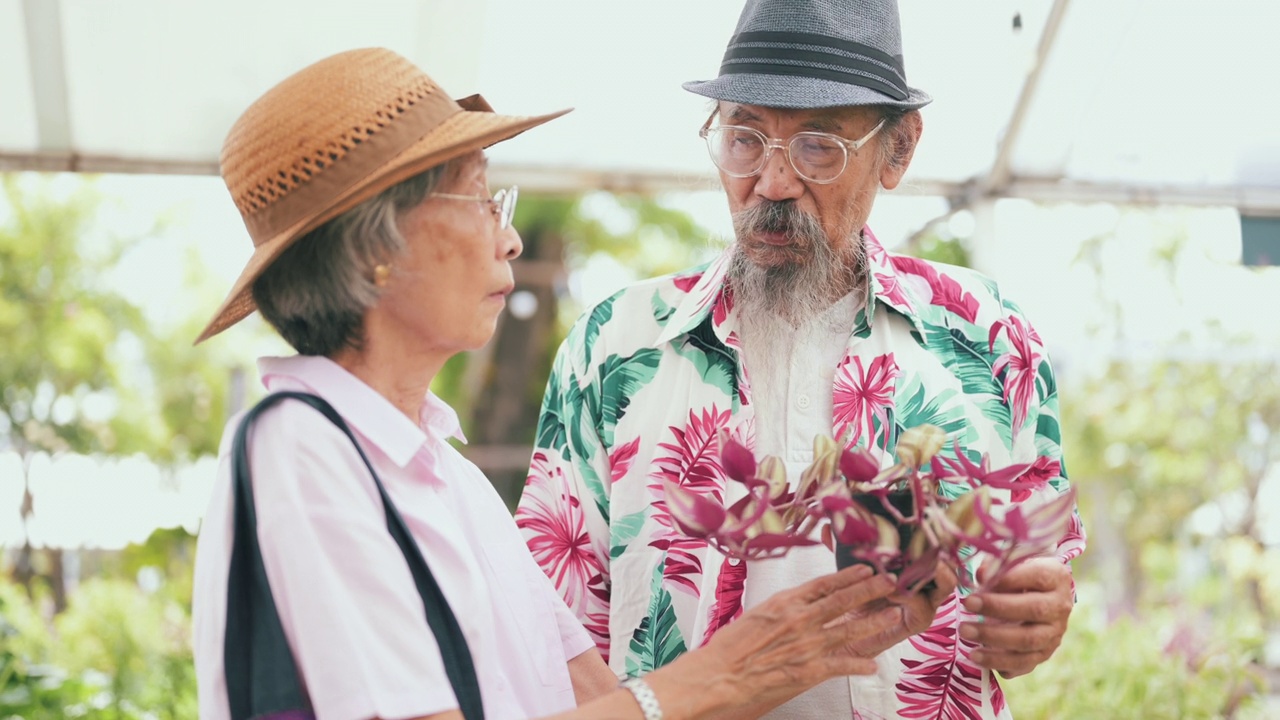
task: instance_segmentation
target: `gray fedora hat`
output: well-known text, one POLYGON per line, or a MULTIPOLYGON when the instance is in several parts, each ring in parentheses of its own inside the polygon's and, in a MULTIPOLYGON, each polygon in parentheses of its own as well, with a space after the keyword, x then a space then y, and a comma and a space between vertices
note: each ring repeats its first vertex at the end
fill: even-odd
POLYGON ((684 83, 684 90, 718 100, 768 107, 807 109, 854 105, 886 105, 913 111, 931 102, 931 96, 907 85, 902 55, 900 22, 896 0, 747 0, 723 59, 718 78, 684 83))

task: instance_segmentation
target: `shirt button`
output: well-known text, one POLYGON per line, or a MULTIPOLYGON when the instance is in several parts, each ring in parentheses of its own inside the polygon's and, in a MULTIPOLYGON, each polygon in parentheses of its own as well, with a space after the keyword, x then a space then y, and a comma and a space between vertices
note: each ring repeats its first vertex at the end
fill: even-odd
POLYGON ((810 397, 806 394, 800 394, 796 400, 797 407, 802 410, 806 410, 810 407, 811 403, 810 397))

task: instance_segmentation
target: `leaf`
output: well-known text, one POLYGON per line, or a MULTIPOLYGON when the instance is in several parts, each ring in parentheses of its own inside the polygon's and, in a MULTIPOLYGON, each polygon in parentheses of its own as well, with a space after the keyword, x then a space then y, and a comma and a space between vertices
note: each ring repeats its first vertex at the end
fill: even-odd
POLYGON ((895 408, 896 412, 895 422, 900 433, 906 429, 926 425, 933 425, 944 431, 949 438, 954 438, 964 431, 967 425, 963 407, 957 402, 958 392, 952 388, 946 388, 929 398, 923 383, 917 376, 912 379, 911 389, 901 394, 895 408))
POLYGON ((593 354, 596 341, 600 333, 600 328, 612 319, 613 314, 612 309, 617 297, 614 295, 602 301, 592 308, 584 326, 582 356, 590 358, 593 354))
POLYGON ((616 483, 628 473, 636 458, 639 446, 640 438, 636 437, 630 442, 616 448, 609 454, 609 460, 612 482, 616 483))
POLYGON ((928 350, 936 355, 961 383, 963 393, 973 399, 982 413, 994 426, 1007 446, 1012 444, 1012 412, 1003 399, 1003 386, 993 371, 995 358, 985 342, 969 340, 960 329, 926 325, 925 343, 928 350))
POLYGON ((665 322, 675 313, 675 307, 668 304, 663 300, 661 290, 655 290, 651 299, 651 305, 655 321, 660 324, 665 322))
POLYGON ((651 600, 647 613, 633 633, 626 662, 626 671, 629 676, 638 676, 646 674, 669 663, 687 650, 686 645, 678 627, 670 593, 662 586, 662 573, 660 565, 655 571, 651 586, 651 600))
POLYGON ((976 645, 959 638, 957 631, 963 613, 965 621, 976 618, 963 610, 955 593, 939 607, 933 624, 928 630, 909 639, 911 648, 902 656, 903 670, 895 687, 899 702, 898 716, 915 720, 933 720, 939 718, 963 718, 971 720, 982 720, 982 686, 983 670, 967 658, 976 645))
POLYGON ((610 355, 599 367, 600 406, 599 419, 599 439, 607 446, 613 446, 615 426, 625 414, 631 401, 641 389, 655 377, 662 353, 658 348, 644 348, 629 357, 610 355))
POLYGON ((732 399, 737 396, 737 382, 738 364, 736 352, 723 345, 715 334, 710 322, 703 322, 685 335, 683 341, 672 346, 677 354, 693 363, 704 383, 720 390, 732 399))
POLYGON ((611 548, 610 552, 611 560, 617 560, 638 535, 645 522, 647 513, 644 509, 634 513, 624 516, 609 523, 611 548))
POLYGON ((747 563, 743 561, 734 562, 726 557, 722 563, 717 581, 714 601, 711 605, 709 621, 702 642, 704 646, 717 631, 741 615, 743 611, 742 600, 747 572, 747 563))

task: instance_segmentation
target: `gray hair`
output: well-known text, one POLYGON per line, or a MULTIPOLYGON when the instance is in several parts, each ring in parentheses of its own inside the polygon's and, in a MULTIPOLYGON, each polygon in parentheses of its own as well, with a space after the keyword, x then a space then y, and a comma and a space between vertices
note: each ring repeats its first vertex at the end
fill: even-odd
POLYGON ((374 279, 375 266, 393 262, 406 248, 396 222, 405 213, 420 204, 441 183, 452 163, 445 163, 398 183, 317 228, 290 245, 252 285, 252 295, 261 315, 299 354, 330 357, 347 348, 361 348, 364 338, 364 316, 382 294, 374 279))
POLYGON ((916 111, 889 105, 875 107, 885 124, 877 136, 878 160, 882 165, 897 168, 904 164, 914 141, 903 121, 909 114, 916 111))

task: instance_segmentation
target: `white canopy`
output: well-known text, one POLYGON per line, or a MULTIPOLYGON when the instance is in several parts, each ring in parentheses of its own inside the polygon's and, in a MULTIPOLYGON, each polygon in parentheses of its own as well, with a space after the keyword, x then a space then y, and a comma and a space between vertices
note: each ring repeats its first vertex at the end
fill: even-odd
MULTIPOLYGON (((714 76, 740 7, 739 2, 552 0, 369 0, 352 4, 302 0, 187 2, 168 0, 0 0, 0 170, 24 169, 213 174, 223 135, 239 112, 269 86, 310 62, 340 50, 369 45, 388 46, 417 62, 455 96, 481 91, 499 111, 530 114, 573 105, 578 111, 494 152, 495 179, 537 189, 705 189, 712 176, 696 131, 706 116, 707 102, 680 89, 680 82, 714 76)), ((1268 0, 903 0, 901 7, 908 81, 936 98, 925 110, 926 132, 908 178, 909 191, 964 202, 986 197, 1190 203, 1280 212, 1280 94, 1264 75, 1280 67, 1280 44, 1273 42, 1280 6, 1268 0)))

